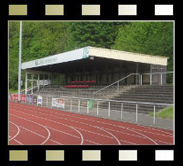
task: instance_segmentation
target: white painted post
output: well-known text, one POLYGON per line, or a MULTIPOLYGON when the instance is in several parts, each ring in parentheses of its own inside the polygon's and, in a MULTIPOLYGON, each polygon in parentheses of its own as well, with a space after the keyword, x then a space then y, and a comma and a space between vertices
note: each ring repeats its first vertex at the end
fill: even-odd
POLYGON ((87 114, 89 114, 89 100, 87 100, 87 114))
POLYGON ((78 112, 80 112, 80 98, 78 101, 78 112))
POLYGON ((161 74, 161 86, 163 81, 162 80, 162 71, 161 74))
POLYGON ((22 21, 20 21, 20 25, 19 40, 19 57, 18 72, 18 100, 20 103, 21 99, 21 61, 22 47, 22 21))
POLYGON ((109 100, 108 107, 108 117, 110 117, 110 102, 109 100))
POLYGON ((97 100, 97 117, 99 114, 99 102, 97 100))
POLYGON ((70 104, 70 109, 72 112, 72 99, 71 97, 70 104))
POLYGON ((152 73, 150 73, 150 85, 152 85, 152 73))
POLYGON ((25 74, 25 95, 27 95, 27 71, 25 74))
POLYGON ((32 82, 31 94, 33 94, 33 74, 31 74, 31 84, 32 82))
POLYGON ((154 116, 153 121, 153 125, 155 125, 155 112, 156 114, 155 108, 155 104, 154 107, 154 116))
POLYGON ((119 80, 117 83, 117 91, 119 94, 119 80))
POLYGON ((121 121, 123 117, 123 103, 121 103, 121 121))
POLYGON ((38 88, 38 92, 40 88, 40 74, 38 74, 38 82, 37 84, 38 88))
POLYGON ((136 122, 138 122, 138 104, 136 104, 136 122))

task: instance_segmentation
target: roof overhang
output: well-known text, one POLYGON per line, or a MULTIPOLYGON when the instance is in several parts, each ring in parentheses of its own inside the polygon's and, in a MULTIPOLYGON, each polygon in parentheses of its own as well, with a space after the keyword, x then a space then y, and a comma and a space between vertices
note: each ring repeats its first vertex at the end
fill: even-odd
POLYGON ((70 51, 54 55, 47 57, 26 62, 22 63, 22 69, 29 69, 46 66, 58 64, 68 62, 84 59, 87 59, 91 57, 95 57, 109 59, 119 60, 132 62, 136 62, 148 64, 160 65, 167 66, 167 63, 168 57, 156 56, 149 55, 136 53, 129 52, 116 50, 110 49, 101 48, 93 47, 87 46, 89 47, 86 47, 70 51))

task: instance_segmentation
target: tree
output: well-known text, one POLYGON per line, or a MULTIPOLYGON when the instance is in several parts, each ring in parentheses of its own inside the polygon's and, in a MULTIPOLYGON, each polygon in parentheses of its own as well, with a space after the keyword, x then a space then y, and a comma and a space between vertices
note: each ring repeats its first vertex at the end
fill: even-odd
MULTIPOLYGON (((28 61, 48 56, 63 52, 67 51, 66 50, 68 36, 66 24, 63 22, 23 22, 22 43, 22 62, 28 61)), ((16 89, 17 88, 18 76, 18 65, 19 43, 19 22, 10 22, 9 25, 9 87, 12 88, 16 89)), ((22 78, 24 81, 24 76, 22 71, 22 78)))
POLYGON ((169 57, 168 64, 168 70, 172 71, 173 69, 173 22, 130 22, 132 23, 120 27, 116 39, 115 44, 111 47, 114 49, 142 53, 147 54, 164 56, 169 57))
MULTIPOLYGON (((87 46, 94 46, 98 47, 109 48, 113 45, 117 34, 118 24, 119 23, 113 22, 71 22, 73 23, 68 23, 68 30, 69 34, 68 45, 68 50, 73 50, 71 49, 79 48, 87 46)), ((123 24, 125 23, 120 23, 123 24)))

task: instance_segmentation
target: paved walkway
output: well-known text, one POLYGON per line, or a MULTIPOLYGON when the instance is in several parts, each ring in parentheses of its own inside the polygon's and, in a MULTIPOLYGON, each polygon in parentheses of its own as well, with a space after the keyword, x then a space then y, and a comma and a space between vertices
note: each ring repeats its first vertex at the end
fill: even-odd
POLYGON ((174 126, 173 124, 173 120, 168 119, 164 119, 156 117, 155 116, 155 124, 153 124, 154 120, 154 118, 148 115, 149 114, 138 113, 138 115, 136 118, 136 113, 134 109, 134 113, 132 112, 123 112, 123 114, 122 115, 120 111, 115 111, 111 110, 110 115, 107 109, 98 109, 98 115, 97 113, 97 109, 95 108, 89 110, 87 114, 87 108, 85 107, 81 107, 79 111, 78 108, 79 107, 75 107, 69 108, 71 107, 67 107, 64 109, 70 112, 74 112, 83 114, 91 116, 97 116, 102 118, 111 119, 115 120, 120 121, 131 123, 133 123, 141 125, 155 127, 165 129, 173 130, 174 126), (137 119, 137 123, 136 121, 137 119), (70 110, 71 109, 73 110, 70 110))

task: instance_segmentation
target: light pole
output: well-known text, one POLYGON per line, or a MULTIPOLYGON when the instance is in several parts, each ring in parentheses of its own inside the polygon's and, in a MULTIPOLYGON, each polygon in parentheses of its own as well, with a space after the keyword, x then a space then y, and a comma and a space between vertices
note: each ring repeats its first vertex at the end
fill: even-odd
POLYGON ((20 102, 21 98, 20 94, 21 96, 20 92, 21 94, 21 60, 22 46, 22 21, 20 21, 20 27, 19 42, 19 63, 18 67, 19 65, 18 70, 18 102, 20 102))

